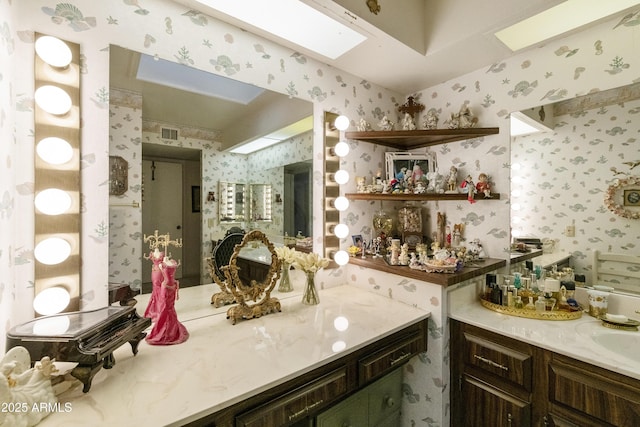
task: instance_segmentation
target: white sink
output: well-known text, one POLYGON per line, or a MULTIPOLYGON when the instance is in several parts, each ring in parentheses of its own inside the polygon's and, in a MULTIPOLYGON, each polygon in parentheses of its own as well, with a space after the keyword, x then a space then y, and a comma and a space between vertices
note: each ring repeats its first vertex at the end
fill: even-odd
POLYGON ((602 326, 601 322, 589 322, 578 325, 576 329, 579 334, 592 340, 597 345, 608 351, 624 357, 634 361, 640 364, 640 331, 627 331, 610 329, 602 326))

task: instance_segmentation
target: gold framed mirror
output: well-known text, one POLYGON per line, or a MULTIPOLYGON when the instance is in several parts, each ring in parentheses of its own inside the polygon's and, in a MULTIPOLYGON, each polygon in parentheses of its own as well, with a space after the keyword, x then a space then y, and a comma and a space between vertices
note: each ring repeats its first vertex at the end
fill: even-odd
POLYGON ((281 273, 281 262, 278 258, 275 248, 264 233, 257 229, 246 234, 240 244, 236 245, 228 265, 222 269, 226 279, 221 287, 225 286, 227 291, 233 295, 237 304, 229 308, 227 312, 227 318, 232 320, 233 325, 240 319, 246 319, 257 318, 272 313, 281 311, 281 305, 278 299, 270 296, 281 273))

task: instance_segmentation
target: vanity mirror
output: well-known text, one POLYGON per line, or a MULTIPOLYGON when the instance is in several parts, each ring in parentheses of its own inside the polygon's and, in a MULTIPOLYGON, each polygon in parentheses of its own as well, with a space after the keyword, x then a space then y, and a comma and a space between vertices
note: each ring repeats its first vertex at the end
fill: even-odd
MULTIPOLYGON (((151 174, 141 168, 142 148, 153 147, 153 155, 156 161, 156 178, 161 177, 160 162, 174 162, 178 159, 176 149, 197 152, 197 166, 183 166, 183 171, 197 176, 195 182, 185 182, 182 203, 189 206, 180 223, 171 226, 172 235, 176 233, 178 225, 182 231, 185 244, 182 255, 181 286, 212 283, 204 260, 211 255, 212 243, 222 238, 230 227, 237 225, 245 229, 258 228, 270 236, 285 235, 287 220, 284 213, 301 197, 298 187, 287 185, 286 168, 291 164, 311 161, 313 154, 313 119, 298 126, 295 135, 275 145, 250 154, 234 154, 227 150, 233 146, 313 116, 313 103, 250 85, 241 84, 257 94, 253 101, 236 102, 203 94, 203 89, 193 88, 192 81, 184 81, 180 89, 163 81, 142 80, 141 67, 169 61, 154 61, 137 52, 111 45, 109 49, 110 59, 110 155, 123 157, 128 163, 128 188, 122 195, 110 197, 109 252, 109 282, 127 284, 139 291, 150 276, 143 273, 141 236, 145 227, 142 213, 149 201, 142 191, 150 186, 151 174), (278 193, 282 203, 270 206, 256 202, 257 221, 248 224, 251 199, 249 182, 266 184, 254 193, 266 196, 270 187, 273 201, 278 193), (192 212, 191 189, 200 185, 201 212, 192 212), (231 185, 224 197, 219 187, 219 180, 231 185), (222 200, 229 203, 221 209, 222 200), (268 119, 264 113, 268 109, 268 119)), ((181 64, 170 63, 180 69, 174 70, 176 76, 187 79, 197 71, 202 78, 209 74, 181 64)), ((310 184, 303 194, 310 218, 312 195, 310 184)), ((231 78, 219 76, 224 88, 240 84, 231 78)), ((292 224, 293 236, 299 229, 307 236, 313 236, 310 222, 306 231, 292 224)), ((171 203, 180 204, 179 195, 173 195, 171 203)))
MULTIPOLYGON (((586 275, 588 285, 598 284, 594 274, 592 255, 594 251, 632 255, 637 245, 638 220, 633 218, 637 208, 623 203, 624 189, 640 188, 629 184, 639 172, 634 167, 640 159, 640 155, 635 147, 640 125, 635 117, 640 110, 640 84, 638 83, 532 108, 522 111, 535 119, 545 118, 549 131, 511 137, 511 224, 513 233, 555 240, 556 251, 572 254, 572 264, 577 273, 586 275), (611 210, 612 203, 622 207, 621 211, 630 215, 619 215, 611 210), (611 198, 613 189, 618 192, 611 198)), ((627 279, 618 276, 618 286, 628 292, 640 293, 638 282, 629 274, 627 279)))
POLYGON ((231 307, 227 312, 227 316, 234 324, 240 319, 249 319, 269 314, 281 310, 281 304, 277 298, 271 297, 271 293, 275 286, 276 282, 280 276, 281 264, 273 245, 262 231, 255 230, 246 234, 240 244, 236 245, 228 266, 222 268, 226 280, 218 284, 234 296, 237 305, 231 307))
POLYGON ((272 221, 272 206, 273 200, 272 189, 272 185, 268 184, 249 184, 250 194, 249 216, 251 221, 256 222, 267 222, 272 221))

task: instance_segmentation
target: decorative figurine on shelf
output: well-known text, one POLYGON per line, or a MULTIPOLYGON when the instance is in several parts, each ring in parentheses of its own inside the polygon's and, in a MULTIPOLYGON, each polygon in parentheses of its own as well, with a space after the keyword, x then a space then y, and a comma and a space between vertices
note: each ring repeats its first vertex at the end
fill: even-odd
POLYGON ((448 178, 447 183, 448 188, 446 192, 447 193, 456 193, 457 181, 457 175, 458 171, 456 167, 451 165, 448 178))
POLYGON ((459 248, 461 244, 462 236, 462 232, 464 224, 460 223, 461 224, 454 224, 453 231, 453 235, 452 246, 455 248, 459 248))
POLYGON ((422 125, 423 128, 429 130, 433 130, 437 128, 437 126, 439 118, 436 110, 432 108, 428 112, 423 118, 425 120, 422 125))
POLYGON ((467 198, 470 203, 475 203, 474 194, 475 196, 476 189, 472 179, 471 175, 467 175, 467 176, 460 186, 462 188, 467 192, 467 198))
POLYGON ((408 113, 404 113, 404 116, 401 122, 402 128, 402 130, 416 130, 416 126, 413 117, 408 113))
POLYGON ((175 302, 178 298, 179 283, 175 278, 175 272, 181 262, 171 259, 167 252, 169 246, 182 247, 182 239, 171 240, 169 234, 160 235, 156 229, 154 235, 144 236, 144 242, 149 242, 150 249, 154 249, 152 253, 144 257, 153 261, 152 274, 153 291, 144 317, 150 317, 154 322, 152 330, 145 340, 151 345, 168 345, 182 343, 188 339, 189 334, 185 326, 179 322, 175 308, 175 302), (164 246, 164 251, 159 250, 164 246))
POLYGON ((478 119, 473 115, 468 106, 465 103, 461 108, 458 116, 459 124, 459 128, 470 128, 474 127, 477 123, 478 119))
POLYGON ((451 112, 450 116, 451 117, 444 122, 447 124, 448 129, 459 129, 460 127, 460 118, 458 114, 452 113, 451 112))
POLYGON ((372 130, 371 126, 362 116, 359 120, 357 127, 356 125, 357 130, 361 132, 370 131, 372 130))
POLYGON ((483 194, 485 198, 490 198, 491 196, 491 186, 488 175, 484 173, 480 173, 478 179, 478 183, 476 184, 476 188, 477 192, 483 194))
POLYGON ((388 119, 388 118, 385 114, 383 117, 378 124, 378 125, 382 131, 392 131, 394 128, 394 122, 388 119))

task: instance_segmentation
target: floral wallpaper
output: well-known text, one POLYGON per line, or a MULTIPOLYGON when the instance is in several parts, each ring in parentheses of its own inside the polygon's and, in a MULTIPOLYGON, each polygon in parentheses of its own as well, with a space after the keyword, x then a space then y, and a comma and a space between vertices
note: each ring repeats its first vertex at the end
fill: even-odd
MULTIPOLYGON (((58 2, 54 0, 0 1, 0 133, 5 143, 0 145, 2 159, 0 197, 0 264, 10 272, 0 279, 0 320, 6 329, 31 317, 33 269, 32 189, 33 159, 33 31, 39 31, 82 44, 82 198, 83 202, 82 239, 83 309, 97 308, 105 305, 109 255, 108 162, 110 125, 124 122, 127 112, 113 110, 109 104, 109 44, 115 44, 264 87, 314 102, 314 128, 321 129, 323 110, 347 114, 354 124, 362 117, 375 127, 384 114, 396 122, 395 109, 410 95, 440 114, 440 127, 446 118, 466 104, 479 119, 479 126, 499 126, 499 135, 441 145, 432 148, 443 171, 456 164, 462 178, 469 173, 475 180, 481 171, 490 175, 501 200, 490 201, 425 203, 426 233, 433 232, 436 212, 445 212, 448 224, 465 223, 464 238, 479 238, 490 256, 503 257, 509 244, 511 150, 507 117, 509 112, 586 93, 625 85, 637 80, 640 11, 622 20, 609 20, 573 35, 430 88, 417 88, 414 94, 397 94, 170 1, 154 0, 96 2, 89 0, 58 2)), ((447 292, 427 283, 349 266, 319 274, 318 284, 323 287, 346 282, 432 311, 432 327, 428 353, 411 360, 405 370, 403 409, 403 426, 447 426, 449 417, 448 334, 446 314, 447 292)), ((372 176, 384 168, 384 148, 351 141, 352 152, 342 163, 352 176, 372 176)), ((342 219, 351 226, 351 234, 369 235, 372 214, 381 204, 357 200, 342 219)), ((322 132, 313 132, 314 193, 322 190, 322 132)), ((322 218, 322 202, 314 198, 313 218, 322 218)), ((322 236, 322 220, 314 221, 314 234, 322 236)), ((138 131, 127 126, 121 133, 137 137, 138 131)), ((212 160, 204 168, 228 167, 212 160)), ((628 232, 637 235, 638 225, 633 222, 628 232)), ((153 139, 152 133, 140 131, 139 137, 153 139)), ((354 184, 348 184, 344 191, 355 191, 354 184)), ((0 340, 0 351, 4 350, 4 340, 0 340)), ((392 212, 395 206, 382 206, 392 212)), ((617 250, 615 238, 609 241, 617 250)))

